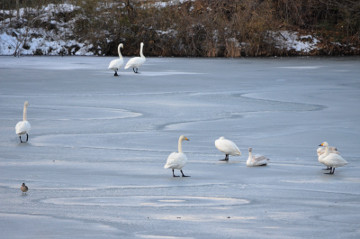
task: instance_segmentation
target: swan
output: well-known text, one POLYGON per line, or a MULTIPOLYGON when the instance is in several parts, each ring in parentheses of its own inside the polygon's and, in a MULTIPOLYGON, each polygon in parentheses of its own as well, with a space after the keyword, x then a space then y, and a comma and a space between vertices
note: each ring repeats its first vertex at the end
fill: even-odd
POLYGON ((121 53, 120 49, 123 48, 123 44, 121 42, 118 46, 118 51, 119 59, 115 59, 110 62, 108 69, 113 70, 115 71, 114 76, 118 76, 117 72, 121 67, 123 64, 123 57, 121 53))
POLYGON ((340 154, 338 154, 330 152, 328 143, 326 142, 324 142, 319 145, 325 147, 325 153, 324 153, 318 157, 320 157, 319 161, 320 161, 328 167, 329 167, 330 171, 330 172, 326 174, 334 174, 335 170, 335 168, 344 166, 345 165, 348 163, 340 154))
POLYGON ((21 135, 26 134, 26 142, 28 141, 29 135, 28 137, 28 132, 29 132, 31 128, 31 124, 27 121, 27 108, 29 104, 28 101, 25 101, 24 103, 23 116, 23 120, 18 122, 15 127, 15 131, 18 136, 19 134, 20 142, 23 143, 21 136, 21 135))
POLYGON ((24 184, 26 183, 22 183, 22 184, 20 188, 23 193, 26 193, 28 191, 28 187, 24 184))
MULTIPOLYGON (((318 148, 317 149, 318 161, 323 164, 321 155, 325 153, 325 147, 320 147, 318 148)), ((340 154, 340 152, 336 149, 338 148, 329 146, 328 149, 329 147, 329 152, 331 153, 340 154)), ((330 167, 328 167, 323 170, 330 170, 330 167)))
POLYGON ((182 134, 179 138, 178 143, 178 152, 173 152, 168 156, 166 164, 165 163, 164 168, 171 168, 173 173, 173 177, 180 177, 175 175, 174 170, 177 169, 181 171, 182 177, 190 177, 185 175, 184 174, 182 170, 182 169, 185 165, 187 161, 187 158, 185 154, 183 153, 182 148, 182 141, 187 140, 185 141, 189 141, 189 139, 183 135, 182 134))
POLYGON ((138 69, 141 65, 145 63, 146 59, 144 55, 143 54, 143 48, 144 44, 142 41, 140 44, 140 57, 135 57, 130 59, 125 66, 125 69, 132 68, 135 73, 138 73, 138 69))
POLYGON ((220 161, 228 161, 229 159, 229 155, 236 156, 240 156, 241 154, 240 150, 238 148, 235 143, 230 140, 226 139, 223 136, 216 140, 215 141, 215 147, 220 151, 224 153, 225 153, 225 158, 220 161))
POLYGON ((252 155, 252 148, 250 148, 248 149, 249 155, 246 164, 246 165, 250 167, 253 166, 266 166, 269 160, 268 158, 262 155, 252 155))

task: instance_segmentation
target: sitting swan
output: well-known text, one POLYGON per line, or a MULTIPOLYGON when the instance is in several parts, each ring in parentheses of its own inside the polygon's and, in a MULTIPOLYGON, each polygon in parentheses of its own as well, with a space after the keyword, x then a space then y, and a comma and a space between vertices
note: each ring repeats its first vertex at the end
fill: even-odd
MULTIPOLYGON (((318 161, 323 164, 325 164, 322 161, 322 157, 320 157, 321 155, 325 153, 325 147, 320 147, 318 148, 317 149, 318 161)), ((336 149, 338 148, 329 146, 329 152, 331 153, 340 154, 340 152, 336 149)), ((330 170, 330 167, 328 167, 323 170, 330 170)))
POLYGON ((145 43, 141 42, 140 47, 140 57, 135 57, 130 59, 125 66, 125 68, 123 69, 133 68, 133 71, 136 73, 138 73, 138 69, 141 65, 145 63, 146 59, 144 55, 143 54, 143 48, 144 44, 145 43))
POLYGON ((338 154, 330 152, 328 143, 327 142, 323 142, 323 143, 319 145, 325 147, 325 152, 321 155, 319 157, 319 161, 326 165, 328 168, 329 166, 330 172, 326 174, 334 174, 335 168, 344 166, 345 165, 348 163, 340 154, 338 154))
POLYGON ((16 124, 15 129, 16 134, 19 136, 21 144, 22 143, 23 143, 21 136, 21 135, 26 134, 26 142, 28 142, 28 137, 29 139, 28 132, 29 132, 31 128, 31 124, 27 121, 27 108, 29 104, 28 101, 26 101, 24 102, 23 115, 23 121, 20 121, 16 124))
POLYGON ((250 148, 248 149, 249 155, 246 164, 246 165, 250 167, 255 166, 266 166, 269 160, 269 159, 262 155, 252 155, 252 148, 250 148))
POLYGON ((221 159, 221 161, 228 161, 229 159, 229 155, 234 156, 240 156, 241 154, 240 150, 239 149, 235 143, 230 140, 226 139, 223 136, 221 137, 215 141, 215 147, 220 151, 226 154, 224 159, 221 159))
POLYGON ((171 168, 173 173, 173 177, 179 177, 174 174, 174 170, 177 169, 181 171, 182 177, 190 177, 185 175, 184 174, 182 170, 182 169, 185 165, 187 161, 187 157, 186 156, 182 151, 182 141, 186 140, 188 141, 190 140, 186 137, 182 135, 179 137, 178 144, 178 152, 174 152, 172 153, 168 156, 166 164, 165 163, 164 168, 171 168))
POLYGON ((108 69, 113 70, 115 71, 114 76, 118 76, 117 72, 121 67, 123 64, 123 57, 121 53, 121 50, 119 49, 123 48, 123 44, 121 42, 118 46, 118 51, 119 59, 115 59, 111 61, 108 67, 108 69))

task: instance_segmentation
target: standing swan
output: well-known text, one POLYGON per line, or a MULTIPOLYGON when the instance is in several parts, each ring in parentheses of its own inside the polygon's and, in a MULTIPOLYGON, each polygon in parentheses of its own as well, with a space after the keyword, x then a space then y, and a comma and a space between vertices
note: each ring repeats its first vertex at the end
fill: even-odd
POLYGON ((328 167, 329 167, 330 171, 329 173, 325 173, 328 174, 334 174, 335 168, 344 166, 345 165, 348 163, 345 159, 343 159, 341 155, 334 153, 330 152, 328 143, 326 142, 324 142, 319 145, 325 147, 325 153, 319 156, 319 161, 320 161, 328 167))
POLYGON ((138 73, 138 69, 141 65, 145 63, 146 59, 144 55, 143 54, 143 48, 144 44, 145 43, 141 42, 140 47, 140 57, 135 57, 130 59, 125 66, 125 69, 132 68, 135 73, 138 73))
POLYGON ((248 149, 249 155, 246 164, 246 165, 250 167, 255 166, 266 166, 269 160, 269 159, 262 155, 252 155, 252 148, 250 148, 248 149))
POLYGON ((108 69, 113 70, 115 71, 114 76, 118 76, 117 72, 121 67, 123 64, 123 57, 121 53, 120 49, 123 48, 123 44, 121 42, 118 46, 118 51, 119 59, 115 59, 110 62, 108 69))
MULTIPOLYGON (((324 164, 321 155, 323 155, 325 152, 325 147, 320 147, 317 149, 318 161, 323 164, 324 164)), ((340 152, 336 149, 338 148, 329 146, 328 148, 330 153, 340 154, 340 152)), ((330 170, 330 167, 326 167, 328 168, 324 168, 324 170, 330 170)))
POLYGON ((241 154, 241 153, 236 144, 230 140, 226 139, 223 136, 221 137, 215 141, 215 147, 220 151, 224 153, 225 153, 225 158, 220 160, 221 161, 228 161, 229 159, 229 155, 236 156, 240 156, 241 154))
POLYGON ((166 164, 165 163, 164 168, 171 168, 173 173, 173 177, 180 177, 175 175, 174 170, 177 169, 181 171, 182 177, 191 177, 184 175, 182 169, 185 165, 187 161, 187 158, 185 154, 183 153, 182 148, 182 141, 187 140, 185 141, 189 141, 190 140, 186 137, 182 135, 179 137, 178 144, 178 152, 174 152, 172 153, 168 156, 166 164))
POLYGON ((28 132, 30 131, 31 127, 30 123, 27 120, 27 108, 29 104, 28 101, 26 101, 24 102, 23 117, 23 121, 20 121, 16 124, 15 129, 17 135, 19 135, 20 141, 22 144, 23 142, 21 136, 21 135, 26 134, 26 142, 28 142, 28 137, 29 139, 28 132))

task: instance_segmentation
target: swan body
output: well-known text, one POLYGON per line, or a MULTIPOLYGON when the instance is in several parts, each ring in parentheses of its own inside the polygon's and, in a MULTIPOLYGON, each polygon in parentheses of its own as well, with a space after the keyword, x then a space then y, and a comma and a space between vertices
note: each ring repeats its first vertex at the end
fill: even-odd
MULTIPOLYGON (((325 147, 320 147, 317 149, 318 161, 323 164, 324 164, 322 160, 323 157, 320 156, 323 155, 325 152, 325 147)), ((340 152, 336 149, 338 148, 329 146, 328 149, 329 147, 329 152, 331 153, 340 154, 340 152)), ((323 170, 328 170, 331 168, 329 167, 328 167, 323 170)))
POLYGON ((119 59, 115 59, 111 61, 108 67, 108 69, 113 70, 115 71, 114 76, 118 76, 117 71, 122 67, 124 60, 123 62, 123 57, 121 53, 121 48, 123 48, 123 44, 121 42, 118 46, 118 51, 119 59))
POLYGON ((233 141, 226 139, 223 136, 216 140, 215 141, 215 147, 220 151, 224 153, 225 153, 225 158, 220 161, 228 161, 229 159, 229 155, 234 156, 240 156, 241 154, 240 150, 239 149, 235 143, 233 141))
POLYGON ((323 143, 319 145, 325 147, 325 152, 321 155, 319 157, 319 161, 326 165, 328 167, 329 167, 330 172, 327 174, 334 174, 335 168, 344 166, 348 163, 341 155, 336 153, 330 152, 328 143, 327 142, 323 142, 323 143))
POLYGON ((183 153, 182 148, 182 141, 187 140, 185 141, 189 141, 190 140, 186 137, 182 135, 179 137, 178 144, 178 152, 173 152, 168 156, 166 164, 165 163, 164 168, 171 168, 173 173, 173 177, 179 177, 175 175, 174 170, 177 169, 181 172, 183 177, 187 177, 189 176, 185 176, 182 170, 182 169, 185 165, 187 161, 187 158, 185 154, 183 153))
POLYGON ((255 166, 266 166, 269 160, 268 158, 262 155, 252 155, 252 148, 250 148, 248 149, 249 155, 246 164, 246 165, 250 167, 255 166))
POLYGON ((26 183, 22 183, 21 188, 20 186, 20 190, 24 193, 26 193, 28 191, 28 187, 24 184, 26 183))
POLYGON ((143 54, 143 48, 144 44, 145 43, 141 42, 140 47, 140 57, 135 57, 130 59, 125 66, 125 69, 132 68, 135 73, 138 73, 138 68, 145 63, 146 59, 144 55, 143 54))
POLYGON ((21 136, 22 135, 26 134, 26 143, 28 140, 28 132, 29 132, 31 128, 31 124, 27 121, 27 108, 29 104, 28 101, 25 101, 24 105, 23 114, 23 120, 18 122, 15 127, 15 131, 18 136, 19 136, 21 144, 22 143, 23 143, 21 136))

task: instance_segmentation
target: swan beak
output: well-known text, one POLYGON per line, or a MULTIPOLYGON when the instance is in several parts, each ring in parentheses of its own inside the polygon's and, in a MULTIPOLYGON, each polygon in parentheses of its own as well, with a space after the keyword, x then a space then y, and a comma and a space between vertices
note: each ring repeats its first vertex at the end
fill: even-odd
POLYGON ((185 139, 186 141, 190 141, 186 136, 185 139))
POLYGON ((318 146, 323 146, 323 143, 322 143, 318 146))

